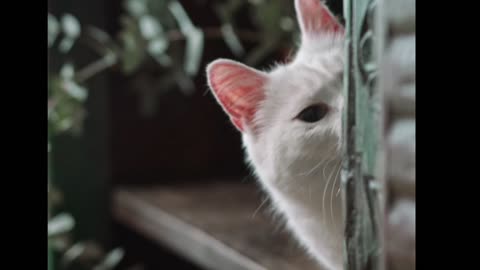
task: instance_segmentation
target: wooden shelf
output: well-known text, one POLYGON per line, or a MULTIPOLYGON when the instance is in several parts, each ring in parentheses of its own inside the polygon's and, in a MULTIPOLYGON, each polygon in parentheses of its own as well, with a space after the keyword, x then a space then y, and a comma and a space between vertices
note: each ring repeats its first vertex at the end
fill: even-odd
POLYGON ((257 188, 249 184, 240 182, 231 182, 202 183, 197 185, 159 186, 138 188, 119 188, 114 192, 112 208, 115 219, 128 227, 162 245, 167 247, 187 259, 207 269, 220 270, 285 270, 289 269, 310 270, 319 270, 312 259, 308 258, 293 239, 280 228, 268 214, 265 205, 258 211, 262 200, 257 188))

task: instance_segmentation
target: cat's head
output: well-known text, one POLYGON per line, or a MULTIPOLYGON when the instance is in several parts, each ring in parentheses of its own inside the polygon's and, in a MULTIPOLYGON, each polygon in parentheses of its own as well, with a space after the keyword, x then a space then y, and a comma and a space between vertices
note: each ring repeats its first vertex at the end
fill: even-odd
POLYGON ((303 166, 295 166, 295 163, 303 163, 306 167, 312 165, 307 161, 318 162, 318 155, 323 153, 338 154, 341 137, 341 119, 343 102, 342 91, 343 63, 343 27, 334 17, 323 3, 318 0, 295 0, 296 12, 302 35, 301 44, 292 62, 277 66, 269 72, 260 71, 231 60, 219 59, 208 65, 207 70, 208 83, 214 95, 237 129, 242 132, 249 156, 256 166, 292 166, 301 170, 303 166))

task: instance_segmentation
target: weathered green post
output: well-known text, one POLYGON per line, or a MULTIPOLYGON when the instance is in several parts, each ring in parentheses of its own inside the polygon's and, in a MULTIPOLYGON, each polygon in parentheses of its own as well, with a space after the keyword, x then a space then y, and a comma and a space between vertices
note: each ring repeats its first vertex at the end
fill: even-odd
POLYGON ((377 162, 381 137, 380 112, 381 106, 381 94, 376 88, 377 57, 380 43, 375 21, 378 1, 372 0, 344 0, 344 13, 346 24, 346 41, 345 45, 346 61, 346 70, 344 80, 344 93, 346 100, 346 107, 344 111, 343 133, 344 139, 344 160, 342 174, 342 193, 344 205, 345 222, 345 269, 352 270, 371 270, 384 269, 382 256, 381 223, 382 204, 379 196, 382 186, 379 182, 377 162))

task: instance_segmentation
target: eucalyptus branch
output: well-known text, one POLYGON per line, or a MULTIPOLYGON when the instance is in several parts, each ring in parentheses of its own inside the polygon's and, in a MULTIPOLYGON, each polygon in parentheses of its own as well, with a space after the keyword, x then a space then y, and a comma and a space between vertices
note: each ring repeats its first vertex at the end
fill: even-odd
MULTIPOLYGON (((118 63, 118 58, 115 54, 112 49, 107 47, 117 45, 106 35, 99 37, 99 30, 90 26, 86 32, 87 34, 81 36, 80 41, 98 53, 105 56, 98 60, 90 64, 78 71, 75 77, 75 81, 79 83, 84 82, 99 73, 113 66, 118 63)), ((257 32, 248 30, 237 30, 235 31, 241 40, 251 42, 260 42, 264 36, 257 32)), ((223 39, 224 35, 220 27, 208 27, 203 29, 202 29, 207 39, 223 39)), ((170 42, 185 40, 186 36, 179 30, 170 30, 166 35, 170 42)))
POLYGON ((111 67, 118 63, 118 58, 112 53, 111 53, 98 60, 97 60, 78 71, 77 72, 75 76, 75 81, 78 83, 82 83, 84 82, 95 75, 111 67))
MULTIPOLYGON (((236 29, 235 32, 236 34, 241 40, 249 42, 258 42, 262 40, 264 35, 258 32, 242 29, 236 29)), ((223 39, 224 35, 220 27, 209 27, 200 29, 204 32, 206 39, 223 39)), ((172 30, 167 32, 167 36, 169 39, 169 41, 178 41, 186 39, 185 35, 179 30, 172 30)))

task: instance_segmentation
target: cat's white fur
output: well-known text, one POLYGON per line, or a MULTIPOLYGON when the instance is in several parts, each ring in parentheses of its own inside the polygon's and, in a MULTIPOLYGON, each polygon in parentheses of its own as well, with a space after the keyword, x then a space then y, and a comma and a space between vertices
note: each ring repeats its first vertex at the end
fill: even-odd
POLYGON ((258 177, 270 195, 276 208, 285 215, 287 224, 315 257, 332 269, 341 269, 342 257, 342 235, 343 225, 341 221, 341 205, 339 193, 340 150, 341 134, 341 119, 343 100, 341 93, 341 86, 338 81, 331 87, 326 86, 326 82, 337 79, 343 66, 340 55, 344 55, 340 44, 332 43, 333 48, 327 52, 318 49, 316 53, 308 52, 303 43, 294 62, 285 66, 279 66, 269 73, 269 82, 266 87, 267 98, 257 112, 256 119, 262 127, 257 136, 245 131, 242 136, 248 159, 253 166, 258 177), (330 107, 328 115, 320 121, 311 124, 292 119, 303 109, 317 102, 327 103, 330 107), (332 61, 330 68, 325 64, 332 61))
MULTIPOLYGON (((242 136, 248 162, 252 165, 262 185, 270 196, 274 206, 285 218, 287 226, 318 262, 328 269, 342 269, 343 219, 339 192, 340 184, 339 175, 341 163, 340 153, 342 109, 343 105, 342 88, 343 54, 343 35, 332 33, 310 33, 303 31, 301 44, 292 62, 277 66, 271 71, 261 74, 266 77, 266 83, 262 87, 265 97, 257 107, 253 121, 245 124, 242 136), (305 107, 321 102, 327 104, 330 109, 327 115, 320 121, 313 123, 303 122, 295 118, 305 107)), ((229 60, 217 60, 208 67, 209 79, 212 65, 220 62, 228 64, 229 60)), ((296 4, 298 17, 302 16, 299 6, 303 0, 297 0, 296 4)))

